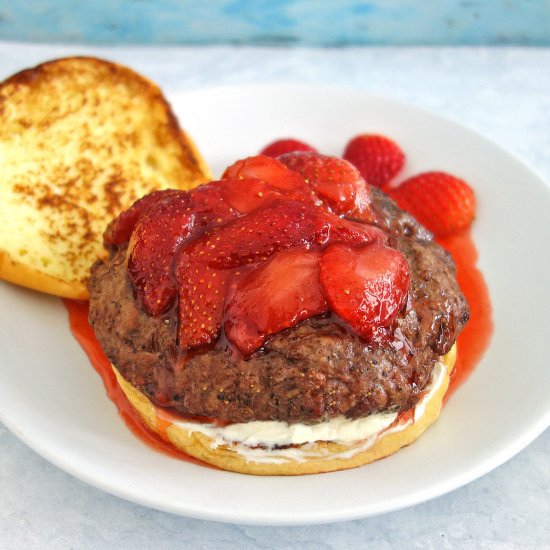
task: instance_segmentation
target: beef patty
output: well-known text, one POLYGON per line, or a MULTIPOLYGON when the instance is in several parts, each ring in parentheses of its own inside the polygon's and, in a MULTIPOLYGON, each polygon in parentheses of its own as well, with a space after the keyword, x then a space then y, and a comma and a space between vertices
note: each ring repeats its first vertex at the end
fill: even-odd
POLYGON ((184 352, 176 347, 177 317, 175 308, 158 318, 147 315, 134 298, 134 292, 126 273, 125 259, 126 249, 113 250, 109 259, 93 264, 90 282, 90 321, 104 352, 125 378, 157 404, 175 409, 183 414, 205 416, 235 422, 258 420, 281 420, 289 422, 315 422, 341 415, 356 419, 381 410, 405 411, 415 405, 428 382, 434 365, 440 356, 449 351, 469 317, 469 309, 455 278, 455 265, 450 255, 432 240, 432 236, 408 214, 402 211, 383 192, 373 189, 374 206, 380 216, 379 226, 393 235, 394 243, 410 264, 411 281, 407 305, 398 317, 391 338, 383 344, 365 342, 332 315, 311 318, 270 338, 261 350, 246 359, 238 355, 222 336, 213 348, 202 352, 184 352))

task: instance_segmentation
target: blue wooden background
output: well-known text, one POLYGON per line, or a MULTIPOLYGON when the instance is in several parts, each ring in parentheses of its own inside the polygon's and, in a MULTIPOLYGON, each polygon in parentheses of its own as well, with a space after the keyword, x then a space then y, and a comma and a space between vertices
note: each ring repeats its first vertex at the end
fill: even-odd
POLYGON ((341 46, 357 44, 378 45, 439 45, 514 44, 538 46, 550 46, 550 0, 316 0, 213 0, 209 1, 169 0, 90 0, 86 1, 0 0, 0 40, 9 40, 57 43, 120 44, 233 44, 301 46, 341 46))

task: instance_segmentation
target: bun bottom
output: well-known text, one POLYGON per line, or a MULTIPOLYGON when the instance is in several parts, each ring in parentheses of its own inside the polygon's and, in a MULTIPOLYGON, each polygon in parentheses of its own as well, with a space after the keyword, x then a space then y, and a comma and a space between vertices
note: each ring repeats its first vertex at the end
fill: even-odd
POLYGON ((0 278, 11 283, 45 293, 61 297, 84 300, 89 299, 88 291, 84 282, 80 281, 67 281, 56 278, 38 269, 15 260, 6 251, 0 250, 0 278))
POLYGON ((257 459, 239 451, 239 446, 219 444, 207 435, 198 431, 191 431, 177 424, 169 422, 160 410, 144 395, 122 377, 114 366, 113 369, 121 388, 141 419, 148 428, 160 435, 177 449, 208 464, 233 472, 257 475, 298 475, 320 473, 355 468, 388 456, 415 441, 439 417, 443 399, 448 387, 451 373, 456 361, 456 344, 447 355, 441 358, 441 362, 444 366, 441 382, 437 388, 426 401, 421 415, 408 423, 402 429, 396 430, 388 429, 368 440, 350 444, 322 441, 298 446, 301 452, 297 458, 295 446, 288 455, 278 455, 270 460, 268 451, 264 451, 261 457, 257 459))

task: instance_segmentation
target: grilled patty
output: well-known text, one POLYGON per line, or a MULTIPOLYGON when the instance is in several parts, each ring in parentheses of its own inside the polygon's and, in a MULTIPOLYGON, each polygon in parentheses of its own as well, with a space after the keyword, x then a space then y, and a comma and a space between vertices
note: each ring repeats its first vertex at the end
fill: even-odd
POLYGON ((281 420, 289 422, 317 422, 341 415, 356 419, 381 410, 405 411, 415 405, 428 382, 435 362, 450 349, 469 317, 469 307, 455 279, 455 265, 450 255, 432 240, 431 235, 408 214, 402 211, 383 192, 373 189, 374 206, 380 217, 379 226, 391 233, 393 244, 409 262, 411 282, 407 304, 399 316, 390 337, 381 341, 365 342, 333 315, 314 317, 271 337, 260 351, 245 359, 229 346, 223 335, 211 349, 191 353, 176 346, 177 320, 175 308, 158 318, 146 314, 135 299, 132 286, 127 276, 125 262, 126 248, 113 250, 109 259, 94 264, 89 285, 90 295, 90 319, 102 348, 123 376, 158 405, 170 407, 184 414, 212 417, 233 422, 256 420, 281 420))

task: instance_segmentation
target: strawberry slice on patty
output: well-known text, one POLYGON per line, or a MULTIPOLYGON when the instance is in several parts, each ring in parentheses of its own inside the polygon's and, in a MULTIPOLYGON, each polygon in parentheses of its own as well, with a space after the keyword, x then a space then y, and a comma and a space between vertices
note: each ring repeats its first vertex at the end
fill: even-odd
POLYGON ((262 180, 252 177, 242 177, 244 178, 221 179, 208 185, 217 187, 221 190, 224 201, 233 208, 242 214, 247 214, 275 200, 284 198, 284 194, 278 189, 262 180))
POLYGON ((276 159, 262 155, 258 155, 245 158, 237 161, 226 169, 222 177, 225 179, 250 178, 256 178, 265 182, 282 191, 293 192, 297 190, 307 190, 304 180, 294 171, 289 170, 283 163, 276 159))
POLYGON ((237 216, 237 212, 224 202, 221 190, 215 187, 201 186, 190 192, 180 192, 167 195, 148 208, 139 219, 130 239, 127 256, 127 272, 145 311, 151 315, 160 315, 168 309, 174 301, 177 293, 171 273, 172 262, 177 249, 185 242, 193 238, 209 227, 237 216))
POLYGON ((389 326, 406 302, 410 279, 409 267, 405 259, 398 251, 378 243, 360 247, 351 247, 343 243, 335 243, 326 248, 320 259, 320 279, 321 285, 332 311, 345 321, 363 338, 370 340, 378 328, 389 326))
POLYGON ((183 348, 193 348, 208 344, 217 338, 223 319, 223 312, 226 296, 235 268, 266 262, 271 256, 284 250, 297 248, 317 250, 332 242, 344 242, 352 244, 363 244, 375 242, 387 242, 387 234, 375 227, 343 220, 330 212, 306 203, 289 200, 279 200, 249 214, 207 231, 200 237, 180 249, 174 264, 176 285, 178 289, 179 325, 178 344, 183 348))
POLYGON ((141 216, 154 204, 166 198, 177 195, 181 195, 184 191, 173 189, 167 189, 152 192, 137 200, 126 210, 119 214, 108 226, 104 233, 104 241, 106 245, 122 245, 128 242, 135 227, 141 216))
POLYGON ((130 210, 128 216, 123 216, 114 233, 113 244, 126 238, 130 238, 128 250, 128 273, 137 295, 147 313, 158 316, 171 306, 176 296, 176 290, 171 272, 172 261, 177 249, 185 243, 199 236, 207 229, 254 210, 282 196, 278 190, 260 180, 252 178, 243 179, 223 180, 200 186, 188 192, 184 191, 159 192, 148 195, 136 203, 130 210), (133 223, 131 237, 126 234, 133 223))
POLYGON ((267 337, 297 324, 304 319, 326 312, 329 307, 319 284, 319 260, 320 252, 303 249, 294 249, 279 253, 258 268, 245 272, 237 281, 231 292, 226 309, 224 327, 227 338, 245 355, 251 354, 263 345, 267 337))
POLYGON ((340 158, 312 152, 304 152, 298 151, 279 156, 278 160, 289 168, 302 176, 315 192, 328 206, 336 214, 359 219, 369 222, 373 221, 374 217, 370 207, 371 203, 371 194, 368 186, 357 169, 350 163, 340 158))

